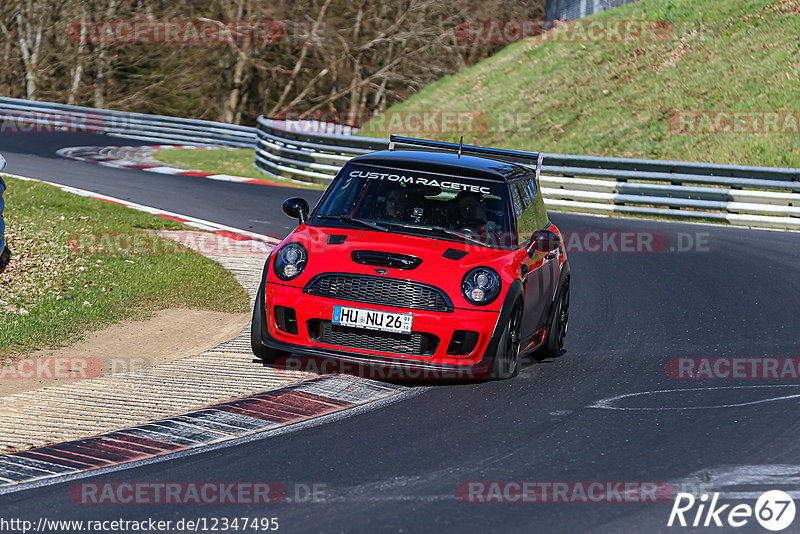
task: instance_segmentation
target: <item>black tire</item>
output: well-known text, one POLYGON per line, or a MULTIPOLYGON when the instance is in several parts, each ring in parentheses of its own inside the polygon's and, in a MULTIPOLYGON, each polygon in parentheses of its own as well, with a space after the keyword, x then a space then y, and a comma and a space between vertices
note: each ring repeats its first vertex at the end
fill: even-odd
POLYGON ((538 359, 555 358, 559 357, 564 353, 563 349, 568 328, 569 316, 570 294, 570 282, 568 278, 562 287, 554 304, 555 308, 552 321, 547 330, 545 342, 537 355, 538 359))
POLYGON ((522 306, 520 301, 517 301, 512 309, 511 313, 502 333, 495 351, 492 363, 492 367, 490 377, 493 379, 509 379, 518 375, 520 367, 519 355, 520 341, 520 332, 522 313, 522 306))
POLYGON ((263 317, 261 305, 264 299, 263 293, 259 292, 255 302, 251 325, 251 348, 254 355, 258 358, 268 363, 272 363, 281 358, 288 358, 291 353, 264 346, 261 340, 261 320, 263 317))
POLYGON ((3 249, 0 253, 0 273, 4 272, 6 268, 10 262, 11 254, 9 247, 6 244, 3 249))

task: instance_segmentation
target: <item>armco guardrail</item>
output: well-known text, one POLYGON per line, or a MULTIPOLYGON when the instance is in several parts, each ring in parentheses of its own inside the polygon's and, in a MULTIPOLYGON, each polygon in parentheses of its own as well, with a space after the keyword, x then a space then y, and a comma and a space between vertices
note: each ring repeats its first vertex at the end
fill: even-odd
POLYGON ((2 124, 2 131, 7 133, 39 131, 66 132, 94 132, 154 142, 177 144, 252 148, 256 142, 256 128, 216 122, 98 109, 45 102, 0 97, 0 120, 2 124))
MULTIPOLYGON (((717 220, 752 226, 800 229, 800 169, 790 169, 551 154, 546 154, 541 179, 542 190, 547 206, 553 209, 605 214, 651 215, 672 218, 717 220)), ((386 148, 389 140, 337 134, 296 131, 282 127, 285 123, 260 117, 256 128, 206 121, 89 108, 61 104, 0 97, 0 116, 2 132, 25 131, 63 131, 94 132, 160 143, 256 148, 254 165, 265 172, 307 182, 328 183, 345 162, 354 156, 386 148)))
MULTIPOLYGON (((545 154, 541 184, 546 205, 552 209, 603 214, 649 215, 670 218, 705 219, 749 226, 800 229, 800 169, 760 167, 551 154, 545 154)), ((260 116, 257 128, 258 139, 255 156, 255 166, 264 172, 305 182, 328 183, 347 160, 357 155, 388 148, 388 140, 353 136, 324 134, 287 130, 274 121, 260 116)))
POLYGON ((639 0, 547 0, 546 7, 546 20, 553 20, 557 19, 564 20, 572 20, 579 19, 598 12, 614 8, 626 4, 634 3, 639 0))
POLYGON ((388 148, 388 140, 355 136, 314 133, 281 128, 276 121, 261 116, 258 120, 257 133, 258 137, 255 156, 255 166, 268 174, 287 177, 306 182, 328 183, 345 162, 354 156, 388 148))

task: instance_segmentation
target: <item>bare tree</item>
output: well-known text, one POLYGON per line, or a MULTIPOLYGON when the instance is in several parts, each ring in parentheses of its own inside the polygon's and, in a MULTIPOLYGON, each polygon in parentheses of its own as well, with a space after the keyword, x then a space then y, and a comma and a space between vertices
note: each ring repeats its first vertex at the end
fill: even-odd
POLYGON ((19 47, 25 71, 25 94, 27 99, 36 100, 39 77, 39 62, 44 29, 43 24, 45 16, 46 6, 43 1, 25 0, 18 5, 16 12, 16 17, 19 47))
POLYGON ((279 112, 284 110, 283 105, 294 87, 309 51, 317 42, 317 34, 324 21, 331 0, 324 0, 323 5, 319 8, 317 16, 312 25, 310 33, 303 46, 291 72, 288 82, 285 86, 278 100, 269 112, 269 115, 274 115, 279 112))
POLYGON ((295 110, 306 114, 334 111, 349 117, 364 117, 400 102, 430 82, 479 61, 502 48, 502 43, 468 42, 455 30, 467 20, 543 18, 544 0, 521 4, 512 0, 286 0, 187 0, 177 3, 166 0, 9 0, 0 3, 0 53, 5 68, 0 69, 0 94, 38 98, 142 112, 251 123, 261 114, 276 116, 295 110), (76 22, 118 20, 163 21, 207 20, 223 25, 231 21, 275 21, 285 27, 285 37, 273 43, 245 40, 197 44, 112 42, 87 38, 86 33, 67 35, 76 22))
MULTIPOLYGON (((106 97, 108 82, 108 75, 109 59, 108 46, 105 39, 100 39, 95 56, 94 103, 94 107, 99 108, 104 108, 106 104, 106 97)), ((105 16, 105 20, 110 21, 114 19, 116 15, 118 0, 108 0, 103 12, 105 16)))
MULTIPOLYGON (((75 105, 77 97, 78 90, 81 84, 83 71, 84 67, 83 64, 86 47, 87 35, 86 25, 81 23, 80 25, 80 32, 78 36, 78 47, 75 55, 74 64, 72 71, 72 78, 67 99, 67 104, 71 105, 75 105)), ((81 16, 81 21, 86 21, 88 18, 88 12, 86 6, 86 0, 81 0, 80 10, 81 16)))

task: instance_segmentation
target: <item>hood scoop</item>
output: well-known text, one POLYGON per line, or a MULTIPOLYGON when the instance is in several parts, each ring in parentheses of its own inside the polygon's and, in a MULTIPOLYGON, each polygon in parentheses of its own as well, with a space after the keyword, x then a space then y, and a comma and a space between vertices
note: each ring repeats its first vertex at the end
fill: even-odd
POLYGON ((355 250, 351 253, 351 257, 354 262, 359 264, 408 270, 416 269, 422 263, 422 259, 414 256, 377 251, 361 250, 355 250))

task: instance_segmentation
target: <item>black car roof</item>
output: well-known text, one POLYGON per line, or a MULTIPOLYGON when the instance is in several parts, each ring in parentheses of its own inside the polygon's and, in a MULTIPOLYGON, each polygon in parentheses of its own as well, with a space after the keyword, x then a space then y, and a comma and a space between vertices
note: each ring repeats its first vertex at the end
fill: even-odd
POLYGON ((426 172, 454 174, 456 175, 502 181, 509 181, 527 175, 533 174, 533 169, 522 165, 485 157, 480 157, 462 154, 459 158, 457 154, 437 151, 421 150, 385 150, 365 155, 358 156, 350 160, 350 163, 367 164, 385 167, 399 168, 426 172))

